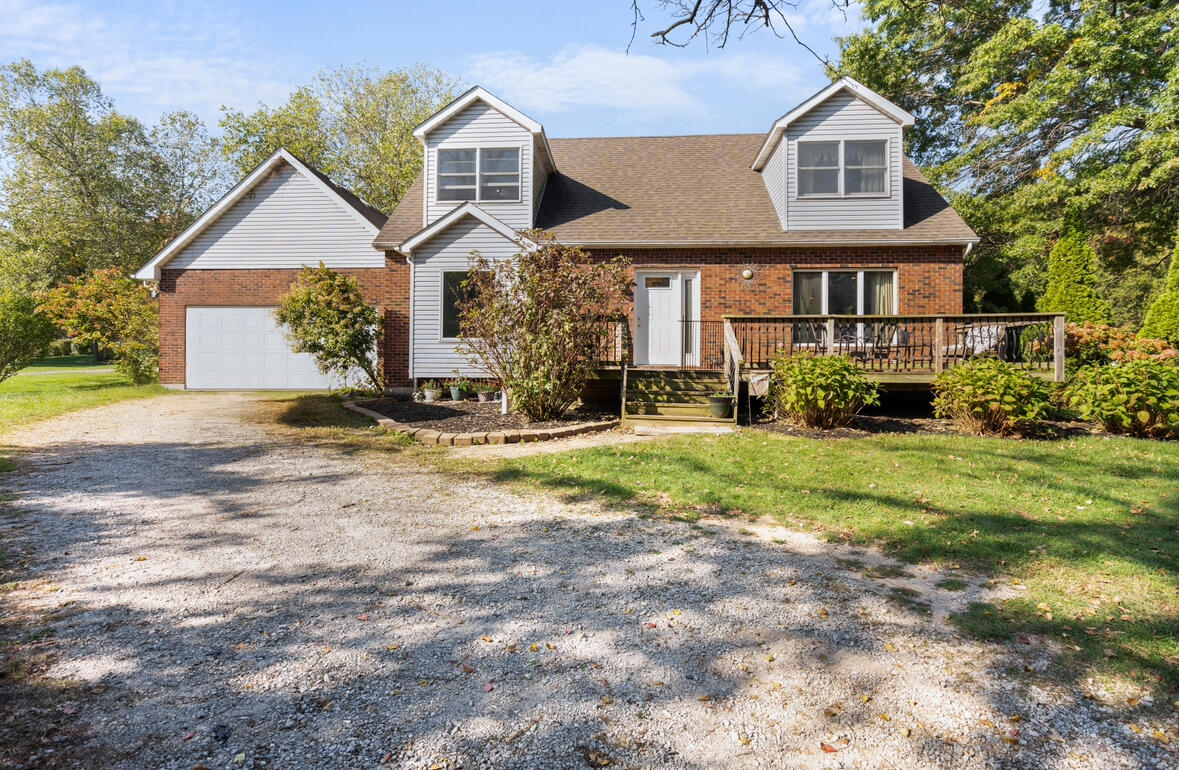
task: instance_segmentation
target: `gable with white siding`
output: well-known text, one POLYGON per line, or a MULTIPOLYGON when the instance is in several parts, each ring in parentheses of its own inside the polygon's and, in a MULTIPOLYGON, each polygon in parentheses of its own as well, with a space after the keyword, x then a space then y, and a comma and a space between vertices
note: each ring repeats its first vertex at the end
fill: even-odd
POLYGON ((424 137, 426 143, 424 177, 426 183, 423 228, 463 203, 463 201, 440 201, 436 200, 437 180, 437 155, 439 149, 520 148, 520 199, 516 201, 479 201, 480 207, 515 230, 524 230, 532 227, 535 203, 534 194, 539 191, 534 187, 534 146, 532 133, 523 126, 482 101, 477 101, 432 130, 424 137))
POLYGON ((384 254, 372 247, 373 229, 364 225, 339 198, 307 174, 284 162, 276 165, 272 171, 213 221, 167 262, 168 269, 296 268, 316 265, 320 262, 334 269, 349 268, 384 267, 384 254))
MULTIPOLYGON (((797 230, 903 229, 903 128, 896 121, 853 94, 841 90, 790 124, 785 131, 778 150, 785 146, 785 158, 781 168, 772 169, 777 178, 766 177, 767 189, 774 195, 773 185, 785 185, 785 211, 779 210, 785 229, 797 230), (798 143, 804 141, 861 140, 859 139, 886 139, 889 170, 886 194, 877 196, 819 197, 799 197, 797 177, 798 143)), ((763 170, 763 175, 771 169, 772 161, 763 170)))
POLYGON ((464 376, 475 377, 486 376, 457 350, 457 341, 444 339, 442 333, 442 301, 443 273, 449 271, 467 271, 471 265, 473 252, 478 252, 485 258, 493 260, 510 259, 519 251, 516 243, 472 216, 465 216, 414 250, 411 262, 413 307, 412 312, 412 335, 411 376, 415 378, 450 378, 458 371, 464 376))

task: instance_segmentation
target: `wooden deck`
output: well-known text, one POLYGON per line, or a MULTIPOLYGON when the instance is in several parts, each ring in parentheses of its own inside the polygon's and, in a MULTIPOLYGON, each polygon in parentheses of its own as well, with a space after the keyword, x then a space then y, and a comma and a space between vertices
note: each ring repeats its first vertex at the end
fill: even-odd
POLYGON ((629 325, 624 321, 610 321, 602 333, 602 375, 607 378, 617 371, 625 383, 626 369, 692 370, 721 372, 733 393, 743 383, 750 383, 756 392, 776 357, 804 351, 820 356, 843 355, 858 363, 869 380, 891 389, 926 389, 944 370, 974 358, 989 357, 1005 361, 1048 381, 1065 381, 1065 327, 1063 314, 1025 313, 1011 314, 901 315, 850 316, 822 315, 766 316, 733 315, 717 320, 686 321, 683 332, 684 348, 679 367, 635 367, 629 325))

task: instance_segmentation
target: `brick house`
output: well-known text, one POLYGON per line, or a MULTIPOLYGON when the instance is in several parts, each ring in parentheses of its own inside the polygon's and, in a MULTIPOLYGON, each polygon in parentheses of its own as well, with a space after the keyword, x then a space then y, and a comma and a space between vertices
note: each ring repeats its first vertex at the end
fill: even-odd
MULTIPOLYGON (((569 139, 549 139, 541 125, 480 87, 471 89, 416 129, 424 150, 423 171, 387 218, 283 150, 273 155, 136 274, 142 280, 158 282, 161 311, 161 382, 189 388, 313 388, 331 385, 305 356, 290 352, 268 313, 302 266, 322 263, 357 277, 365 297, 384 314, 386 334, 379 353, 390 386, 477 372, 458 352, 454 289, 466 275, 472 250, 494 259, 512 257, 518 232, 537 226, 596 255, 631 257, 636 288, 629 318, 629 360, 634 366, 714 366, 720 325, 725 316, 926 316, 962 313, 962 259, 978 238, 903 154, 903 138, 914 117, 853 79, 844 78, 823 89, 774 122, 767 134, 569 139)), ((851 337, 879 335, 878 325, 854 323, 851 337)), ((822 332, 793 332, 792 341, 822 344, 822 332)))

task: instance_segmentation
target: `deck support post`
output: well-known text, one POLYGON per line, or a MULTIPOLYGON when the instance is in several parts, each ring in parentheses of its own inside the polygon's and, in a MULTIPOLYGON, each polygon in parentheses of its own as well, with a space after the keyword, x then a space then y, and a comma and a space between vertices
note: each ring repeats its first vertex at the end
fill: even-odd
POLYGON ((945 332, 944 319, 938 316, 935 320, 934 349, 934 368, 935 374, 940 374, 944 371, 945 365, 945 332))
POLYGON ((835 336, 836 328, 836 323, 834 318, 828 318, 826 322, 827 352, 828 357, 836 355, 837 349, 835 336))
POLYGON ((1064 382, 1066 378, 1065 371, 1065 315, 1059 315, 1054 317, 1053 322, 1053 344, 1054 382, 1064 382))

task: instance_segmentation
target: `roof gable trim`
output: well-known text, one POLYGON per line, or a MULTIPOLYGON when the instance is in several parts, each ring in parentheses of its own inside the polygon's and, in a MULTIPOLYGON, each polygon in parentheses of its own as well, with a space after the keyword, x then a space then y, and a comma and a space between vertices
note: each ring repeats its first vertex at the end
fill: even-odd
POLYGON ((285 162, 291 166, 339 204, 341 208, 375 237, 380 231, 377 226, 343 198, 317 174, 284 148, 280 148, 251 172, 178 236, 135 273, 135 280, 158 281, 164 265, 184 249, 213 223, 243 198, 271 173, 285 162))
POLYGON ((466 217, 472 217, 509 240, 521 242, 527 246, 533 246, 532 242, 523 238, 509 226, 473 203, 467 202, 453 209, 397 246, 396 250, 412 260, 414 250, 432 239, 466 217))
POLYGON ((772 127, 762 147, 752 165, 753 170, 760 172, 770 157, 788 126, 837 94, 846 91, 897 123, 903 128, 911 128, 915 123, 914 116, 871 89, 850 77, 845 76, 824 88, 777 120, 772 127))
POLYGON ((556 169, 549 143, 542 125, 480 86, 474 86, 442 109, 416 127, 413 132, 414 136, 424 143, 427 135, 478 101, 482 102, 527 130, 539 143, 543 149, 543 155, 552 172, 556 169))

